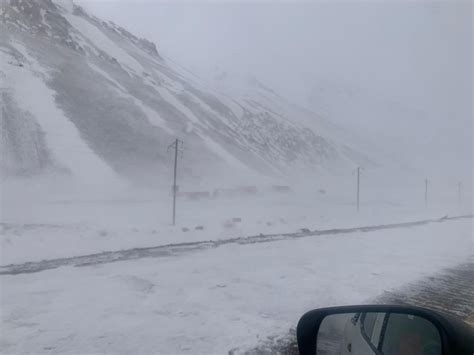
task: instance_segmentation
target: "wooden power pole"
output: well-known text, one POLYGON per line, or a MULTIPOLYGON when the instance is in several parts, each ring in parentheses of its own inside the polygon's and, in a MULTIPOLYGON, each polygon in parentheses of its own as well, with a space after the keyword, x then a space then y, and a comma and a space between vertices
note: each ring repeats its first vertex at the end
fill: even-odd
POLYGON ((425 208, 429 207, 428 206, 428 180, 426 177, 425 182, 425 208))
POLYGON ((460 182, 458 182, 458 207, 461 208, 462 206, 462 183, 460 182))
POLYGON ((360 206, 360 167, 358 167, 357 170, 357 212, 359 212, 360 206))
POLYGON ((176 221, 176 200, 178 188, 177 183, 177 168, 178 158, 179 144, 182 143, 179 139, 177 139, 169 146, 168 147, 168 152, 170 149, 174 149, 174 167, 173 184, 172 188, 173 194, 173 201, 172 220, 172 225, 175 225, 176 221))

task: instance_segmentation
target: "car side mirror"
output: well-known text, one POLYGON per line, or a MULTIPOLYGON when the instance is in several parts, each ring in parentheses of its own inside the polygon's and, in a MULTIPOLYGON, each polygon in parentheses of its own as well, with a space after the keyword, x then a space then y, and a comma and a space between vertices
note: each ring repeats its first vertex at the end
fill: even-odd
POLYGON ((365 305, 317 309, 307 313, 300 319, 297 329, 298 346, 301 355, 403 355, 426 355, 467 354, 472 355, 474 350, 474 337, 472 329, 463 323, 446 316, 430 310, 416 307, 380 305, 365 305))

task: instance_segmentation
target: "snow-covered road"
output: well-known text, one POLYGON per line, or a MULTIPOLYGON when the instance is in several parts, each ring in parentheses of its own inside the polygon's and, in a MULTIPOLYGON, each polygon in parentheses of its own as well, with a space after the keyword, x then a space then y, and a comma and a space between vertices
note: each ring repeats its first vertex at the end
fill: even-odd
POLYGON ((3 353, 39 352, 62 353, 131 353, 138 354, 165 353, 222 354, 236 348, 252 348, 266 338, 288 333, 296 324, 300 315, 310 308, 363 302, 368 299, 467 260, 473 256, 473 231, 471 218, 413 227, 408 229, 395 229, 364 233, 345 234, 337 238, 328 236, 282 240, 271 243, 245 244, 227 244, 217 248, 168 257, 140 259, 78 268, 66 267, 39 273, 1 276, 2 295, 1 304, 2 327, 0 348, 3 353))
POLYGON ((271 242, 289 239, 324 236, 331 235, 335 236, 343 234, 362 232, 371 232, 389 229, 408 228, 424 225, 431 223, 440 223, 462 219, 472 219, 474 215, 465 215, 461 216, 450 217, 446 216, 438 219, 430 219, 418 221, 346 228, 340 228, 321 230, 308 230, 292 233, 262 234, 253 236, 224 239, 199 241, 168 244, 151 247, 136 248, 112 251, 107 251, 99 253, 54 259, 45 260, 0 266, 0 275, 17 275, 15 274, 38 272, 65 266, 86 266, 98 264, 152 257, 162 257, 182 254, 203 249, 216 248, 228 244, 250 244, 271 242))
POLYGON ((2 203, 0 207, 0 265, 17 264, 28 262, 72 257, 126 249, 154 247, 160 245, 241 238, 260 234, 295 233, 302 229, 317 230, 400 223, 450 216, 472 214, 472 206, 466 202, 465 206, 458 206, 457 200, 438 201, 428 208, 412 201, 417 196, 406 191, 390 190, 385 194, 376 189, 364 202, 358 214, 353 203, 353 194, 339 187, 321 194, 316 190, 304 189, 288 193, 276 194, 265 190, 254 196, 200 200, 178 200, 178 221, 176 226, 170 226, 170 195, 146 190, 139 193, 135 191, 118 194, 101 194, 97 192, 71 191, 71 195, 58 192, 50 195, 36 189, 20 189, 9 185, 2 190, 2 203))
MULTIPOLYGON (((435 274, 405 285, 392 292, 385 292, 374 299, 368 302, 372 304, 391 304, 410 305, 432 309, 457 317, 474 326, 474 282, 474 258, 464 263, 461 263, 452 268, 445 269, 435 274)), ((242 351, 238 350, 228 355, 271 355, 275 354, 288 355, 299 355, 295 331, 290 331, 288 334, 264 341, 253 349, 242 351)), ((333 354, 335 349, 339 349, 340 339, 336 337, 334 338, 328 337, 326 345, 331 350, 328 354, 333 354)), ((318 345, 318 355, 321 352, 318 345)), ((321 354, 326 354, 323 350, 321 354)))

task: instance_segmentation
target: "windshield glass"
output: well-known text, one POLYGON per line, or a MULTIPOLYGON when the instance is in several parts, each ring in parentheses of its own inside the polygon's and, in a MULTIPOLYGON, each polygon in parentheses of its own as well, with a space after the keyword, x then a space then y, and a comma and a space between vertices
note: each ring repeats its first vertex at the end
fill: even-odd
MULTIPOLYGON (((0 0, 0 108, 1 112, 0 171, 1 194, 0 219, 0 354, 240 354, 297 353, 295 330, 299 317, 310 309, 329 306, 376 303, 408 304, 441 310, 462 319, 474 319, 473 209, 472 1, 304 1, 0 0)), ((365 335, 374 345, 382 335, 383 321, 357 313, 347 326, 363 325, 365 335)), ((394 316, 386 332, 399 329, 394 316)))

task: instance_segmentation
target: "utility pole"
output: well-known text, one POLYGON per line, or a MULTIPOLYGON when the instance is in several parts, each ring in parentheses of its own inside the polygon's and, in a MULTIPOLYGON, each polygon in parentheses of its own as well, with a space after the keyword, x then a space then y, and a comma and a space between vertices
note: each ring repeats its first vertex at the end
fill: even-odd
POLYGON ((173 184, 172 188, 173 194, 173 201, 172 220, 172 224, 174 227, 176 220, 176 197, 178 188, 177 185, 177 166, 178 158, 179 144, 183 142, 178 139, 177 139, 169 146, 168 147, 168 152, 170 149, 174 149, 174 167, 173 184))
POLYGON ((357 170, 357 212, 359 212, 360 206, 360 167, 358 167, 357 170))
POLYGON ((429 207, 428 206, 428 180, 426 177, 425 182, 425 208, 429 207))
POLYGON ((458 205, 460 209, 462 205, 462 183, 460 182, 458 182, 458 205))

